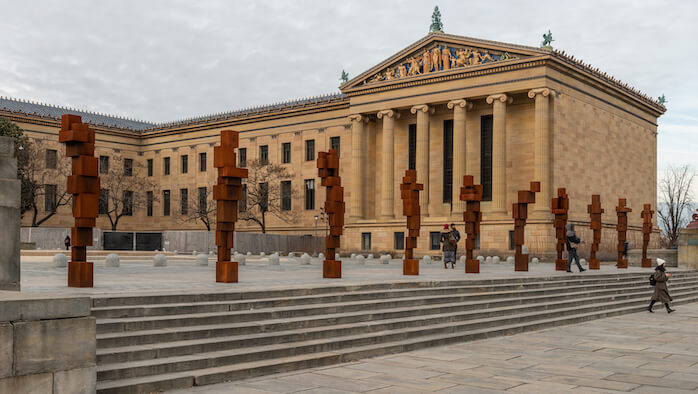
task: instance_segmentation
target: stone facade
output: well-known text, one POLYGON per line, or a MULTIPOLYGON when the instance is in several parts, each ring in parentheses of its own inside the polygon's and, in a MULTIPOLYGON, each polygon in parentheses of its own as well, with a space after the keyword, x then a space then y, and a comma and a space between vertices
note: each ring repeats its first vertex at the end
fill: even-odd
MULTIPOLYGON (((462 206, 456 197, 464 174, 473 175, 476 183, 481 183, 481 128, 484 116, 492 116, 492 199, 482 203, 483 215, 480 254, 511 254, 509 232, 514 229, 510 210, 519 190, 527 189, 531 181, 541 181, 541 190, 526 227, 526 242, 532 255, 554 255, 555 242, 549 203, 557 187, 565 187, 570 198, 569 216, 583 238, 589 240, 587 207, 593 194, 600 194, 604 209, 601 257, 614 255, 615 206, 619 198, 628 198, 628 205, 638 212, 644 203, 656 208, 656 120, 665 110, 662 105, 590 67, 555 51, 436 33, 432 33, 339 87, 343 93, 162 125, 145 125, 140 129, 97 126, 97 156, 120 154, 142 162, 153 158, 155 179, 161 190, 171 190, 172 215, 163 217, 160 203, 155 202, 153 218, 146 217, 143 207, 121 221, 119 230, 198 229, 200 224, 182 221, 177 212, 179 189, 188 187, 190 200, 198 187, 211 187, 215 181, 212 151, 222 129, 240 130, 240 148, 245 148, 248 162, 259 157, 260 146, 267 146, 269 161, 287 166, 292 175, 292 186, 300 192, 291 204, 298 217, 291 223, 268 217, 268 233, 313 234, 325 191, 321 188, 314 161, 319 151, 327 151, 334 136, 340 140, 340 176, 345 180, 345 197, 348 209, 342 252, 362 250, 362 233, 370 233, 371 251, 401 252, 394 249, 395 232, 406 232, 398 198, 400 177, 409 166, 409 128, 415 129, 416 147, 414 162, 419 183, 425 184, 421 197, 422 227, 415 255, 437 253, 430 250, 430 232, 437 232, 447 221, 462 225, 462 206), (427 72, 414 57, 439 48, 444 64, 427 72), (314 208, 305 209, 304 180, 315 180, 314 208), (282 164, 283 143, 291 143, 291 162, 282 164), (445 121, 452 121, 453 141, 444 141, 445 121), (306 140, 315 140, 313 160, 306 160, 306 140), (181 155, 188 155, 189 171, 182 175, 179 169, 181 155), (444 175, 449 168, 452 179, 451 197, 445 190, 444 175), (170 157, 171 175, 162 174, 163 158, 170 157), (206 171, 199 171, 199 153, 206 153, 206 171), (444 143, 454 156, 452 162, 444 160, 444 143), (443 53, 448 46, 453 57, 443 53)), ((58 124, 54 119, 0 111, 24 128, 30 136, 55 142, 58 124)), ((634 245, 641 244, 641 220, 639 213, 630 215, 628 236, 634 245)), ((54 228, 71 226, 68 208, 46 223, 54 228)), ((253 224, 238 222, 238 231, 259 231, 253 224)), ((109 229, 107 218, 99 217, 98 228, 109 229)), ((649 248, 659 246, 656 231, 649 248)), ((322 234, 324 223, 318 223, 318 232, 322 234)))

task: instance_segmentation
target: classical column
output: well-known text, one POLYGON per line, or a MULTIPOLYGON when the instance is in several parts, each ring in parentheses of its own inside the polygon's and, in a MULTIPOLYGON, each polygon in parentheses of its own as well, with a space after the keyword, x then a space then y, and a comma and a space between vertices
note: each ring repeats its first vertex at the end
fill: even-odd
POLYGON ((395 184, 394 179, 394 121, 399 115, 395 110, 384 110, 377 113, 377 117, 383 120, 382 139, 382 171, 381 204, 380 217, 384 219, 394 218, 394 188, 395 184))
POLYGON ((460 187, 463 181, 463 176, 467 174, 466 163, 466 110, 472 108, 472 104, 463 99, 450 101, 447 105, 447 107, 454 110, 453 135, 453 169, 452 212, 455 214, 460 214, 466 209, 466 202, 460 200, 460 187))
POLYGON ((363 201, 364 165, 366 155, 363 148, 363 142, 365 138, 364 131, 364 117, 359 114, 348 116, 352 126, 352 148, 351 152, 352 164, 350 214, 351 219, 360 219, 364 218, 363 201))
POLYGON ((423 184, 423 190, 420 194, 420 205, 421 213, 424 217, 429 215, 429 155, 430 151, 429 138, 429 116, 434 110, 427 105, 418 105, 411 108, 411 113, 417 115, 416 155, 416 159, 417 183, 423 184))
POLYGON ((551 215, 549 208, 549 201, 551 201, 551 137, 549 119, 549 96, 551 92, 549 88, 541 88, 530 90, 527 97, 535 99, 535 112, 534 157, 535 181, 539 181, 541 185, 540 193, 534 206, 534 213, 535 217, 546 217, 551 215))
POLYGON ((507 211, 506 200, 507 189, 506 172, 506 105, 513 100, 505 94, 497 94, 487 97, 486 102, 493 105, 493 136, 492 159, 492 207, 491 212, 495 214, 502 214, 506 215, 507 211))

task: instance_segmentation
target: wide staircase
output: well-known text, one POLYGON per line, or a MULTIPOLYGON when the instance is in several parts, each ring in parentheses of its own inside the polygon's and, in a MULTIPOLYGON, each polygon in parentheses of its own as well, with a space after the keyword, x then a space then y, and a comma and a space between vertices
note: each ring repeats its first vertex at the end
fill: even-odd
MULTIPOLYGON (((97 319, 97 376, 99 393, 142 393, 210 384, 281 372, 321 366, 452 343, 512 334, 645 310, 652 290, 648 282, 649 271, 645 273, 590 274, 481 280, 424 281, 327 286, 265 291, 231 291, 206 294, 100 297, 93 298, 93 314, 97 319)), ((670 281, 670 291, 676 304, 698 301, 698 271, 677 271, 670 281)), ((657 313, 666 313, 661 306, 656 306, 657 313)))

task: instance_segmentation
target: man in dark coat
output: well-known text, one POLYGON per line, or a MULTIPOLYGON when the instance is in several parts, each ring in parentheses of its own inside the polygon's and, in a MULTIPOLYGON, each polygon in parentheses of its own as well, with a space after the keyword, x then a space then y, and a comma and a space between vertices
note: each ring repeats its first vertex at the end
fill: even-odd
POLYGON ((568 253, 568 263, 567 272, 572 272, 571 267, 572 261, 574 260, 579 269, 579 272, 583 272, 586 270, 581 266, 579 257, 577 253, 577 249, 578 245, 581 241, 576 235, 574 228, 574 224, 570 223, 567 223, 566 228, 567 231, 566 236, 566 246, 568 253))
POLYGON ((653 305, 657 302, 665 303, 664 304, 668 313, 675 311, 669 307, 669 303, 672 299, 668 292, 667 280, 672 275, 666 272, 665 265, 666 261, 662 259, 657 258, 657 267, 655 268, 654 279, 656 283, 654 287, 654 290, 648 310, 653 313, 653 305))
POLYGON ((457 257, 458 242, 460 242, 461 238, 459 231, 456 228, 455 223, 451 223, 450 226, 450 228, 452 232, 456 242, 455 249, 455 253, 457 259, 457 257))

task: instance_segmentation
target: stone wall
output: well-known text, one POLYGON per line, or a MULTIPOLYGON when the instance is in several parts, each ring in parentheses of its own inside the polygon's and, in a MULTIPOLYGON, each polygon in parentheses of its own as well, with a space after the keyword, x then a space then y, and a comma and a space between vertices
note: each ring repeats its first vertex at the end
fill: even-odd
MULTIPOLYGON (((656 259, 661 258, 665 260, 668 267, 678 267, 678 249, 648 249, 647 255, 652 261, 652 267, 656 267, 656 259)), ((642 252, 641 247, 638 249, 632 249, 628 251, 628 264, 631 266, 641 266, 642 252)))
POLYGON ((0 222, 3 226, 2 235, 0 239, 0 290, 20 290, 20 238, 19 234, 20 218, 20 193, 21 185, 17 177, 17 162, 14 156, 14 141, 8 137, 0 137, 0 222))
POLYGON ((682 267, 697 269, 698 267, 698 228, 686 228, 681 230, 678 242, 678 256, 679 262, 682 267))

